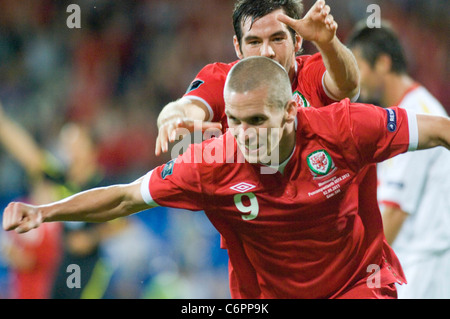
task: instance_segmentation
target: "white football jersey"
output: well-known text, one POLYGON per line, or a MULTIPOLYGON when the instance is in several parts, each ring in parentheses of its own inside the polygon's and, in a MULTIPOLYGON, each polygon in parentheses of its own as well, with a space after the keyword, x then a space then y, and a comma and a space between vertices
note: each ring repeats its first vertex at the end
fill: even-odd
MULTIPOLYGON (((449 256, 450 246, 450 152, 442 147, 405 153, 378 164, 378 176, 379 180, 378 197, 380 205, 387 204, 396 205, 409 214, 393 244, 393 248, 399 258, 404 270, 411 289, 419 282, 422 287, 415 287, 414 289, 418 294, 423 293, 420 298, 426 298, 427 284, 425 278, 415 278, 411 269, 418 266, 426 260, 444 255, 449 256)), ((448 116, 442 105, 422 86, 417 86, 405 95, 399 106, 419 114, 424 114, 448 116)), ((413 298, 418 295, 408 295, 408 298, 413 298)), ((398 296, 401 297, 401 289, 398 296)), ((450 282, 449 276, 446 281, 450 282)), ((401 288, 405 290, 409 287, 401 288)), ((446 293, 450 293, 450 288, 446 293)))

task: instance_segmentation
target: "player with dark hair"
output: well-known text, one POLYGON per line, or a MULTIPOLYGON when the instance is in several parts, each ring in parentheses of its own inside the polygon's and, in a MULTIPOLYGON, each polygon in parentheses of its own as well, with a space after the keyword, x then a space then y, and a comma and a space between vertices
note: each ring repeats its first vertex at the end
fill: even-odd
POLYGON ((381 219, 376 202, 372 216, 360 215, 358 189, 353 182, 361 168, 370 163, 379 162, 409 150, 424 149, 442 145, 450 149, 450 120, 443 117, 416 115, 398 107, 384 109, 371 105, 353 104, 347 99, 326 108, 298 108, 290 93, 291 82, 284 68, 273 60, 263 57, 249 57, 238 62, 228 74, 224 94, 230 129, 218 138, 212 138, 200 144, 192 144, 184 154, 164 165, 157 167, 133 183, 93 189, 58 202, 40 206, 12 203, 4 210, 3 229, 24 232, 39 226, 42 222, 79 220, 100 222, 131 214, 160 205, 197 211, 203 210, 211 222, 226 240, 230 262, 233 270, 230 274, 230 289, 233 298, 396 298, 395 283, 404 281, 402 269, 390 247, 385 245, 381 219), (278 153, 278 157, 265 164, 260 160, 267 154, 278 153), (269 165, 275 174, 261 174, 261 170, 269 165), (264 134, 273 130, 278 134, 264 134), (371 277, 380 278, 372 283, 371 277))
MULTIPOLYGON (((447 198, 450 191, 450 154, 440 147, 431 151, 403 154, 378 165, 378 198, 381 205, 385 235, 399 257, 408 280, 408 285, 399 287, 399 298, 450 298, 450 237, 450 233, 447 226, 450 222, 450 203, 447 198)), ((361 98, 365 101, 377 101, 382 108, 394 105, 422 114, 448 116, 446 111, 439 101, 422 85, 417 82, 408 74, 406 57, 397 34, 389 24, 383 23, 381 28, 370 28, 361 23, 351 34, 348 44, 356 56, 361 72, 361 98)))
MULTIPOLYGON (((356 62, 350 50, 345 47, 336 36, 337 24, 324 0, 318 0, 302 19, 303 5, 301 0, 238 0, 235 4, 233 15, 233 23, 235 34, 233 41, 236 53, 239 59, 252 56, 264 56, 279 62, 287 71, 291 81, 293 95, 300 107, 323 107, 347 97, 355 101, 359 95, 359 76, 356 62), (313 55, 297 55, 301 49, 303 40, 312 41, 320 52, 313 55)), ((155 150, 156 156, 167 151, 169 142, 177 139, 177 128, 193 130, 193 124, 195 120, 203 121, 203 128, 221 128, 224 133, 227 125, 224 109, 223 90, 227 73, 238 61, 231 63, 215 63, 206 65, 197 75, 182 98, 166 105, 158 117, 159 132, 155 150)))

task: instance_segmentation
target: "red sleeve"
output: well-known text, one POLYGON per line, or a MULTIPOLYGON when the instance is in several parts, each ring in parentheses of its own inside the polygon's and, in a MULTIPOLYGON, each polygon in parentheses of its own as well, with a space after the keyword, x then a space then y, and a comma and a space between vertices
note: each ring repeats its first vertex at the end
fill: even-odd
POLYGON ((360 157, 364 163, 374 163, 383 161, 389 158, 408 151, 412 144, 410 140, 410 129, 408 121, 408 115, 406 110, 398 107, 384 108, 372 105, 353 103, 349 103, 349 121, 350 133, 360 157))
POLYGON ((212 116, 209 120, 214 122, 218 122, 222 120, 224 115, 225 105, 223 95, 223 91, 225 84, 227 75, 233 64, 215 63, 206 66, 201 70, 192 82, 184 96, 189 98, 198 99, 205 103, 210 110, 212 116))
POLYGON ((195 149, 202 149, 192 144, 184 154, 154 169, 145 175, 141 184, 141 193, 145 202, 151 206, 160 206, 186 209, 194 211, 204 210, 203 188, 201 183, 199 163, 201 162, 201 152, 196 154, 195 149), (199 154, 200 158, 193 157, 199 154))
MULTIPOLYGON (((317 107, 327 106, 328 105, 337 102, 327 95, 324 88, 323 79, 326 69, 321 56, 319 52, 311 56, 301 56, 297 58, 299 70, 297 77, 299 91, 303 93, 310 104, 310 106, 317 107)), ((295 87, 293 91, 297 90, 295 87)))

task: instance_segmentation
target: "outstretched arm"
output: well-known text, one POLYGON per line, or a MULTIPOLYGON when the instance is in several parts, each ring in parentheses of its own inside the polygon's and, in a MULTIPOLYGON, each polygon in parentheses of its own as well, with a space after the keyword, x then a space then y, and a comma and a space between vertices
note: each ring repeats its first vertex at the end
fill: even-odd
POLYGON ((418 138, 418 150, 431 148, 439 146, 443 146, 450 150, 450 118, 446 117, 417 114, 418 138))
POLYGON ((125 216, 150 208, 143 200, 140 191, 141 178, 133 183, 122 185, 115 185, 107 187, 96 188, 76 194, 67 198, 50 204, 37 206, 18 202, 10 203, 5 209, 3 216, 3 228, 8 231, 15 230, 19 233, 22 233, 38 227, 42 222, 66 221, 105 222, 120 217, 125 216))
POLYGON ((343 45, 336 35, 338 25, 330 13, 330 7, 326 4, 324 0, 318 0, 302 19, 296 20, 282 14, 278 16, 279 21, 284 23, 293 29, 305 40, 313 42, 321 54, 327 71, 325 75, 324 81, 326 89, 336 101, 347 97, 351 99, 355 97, 359 91, 359 71, 356 60, 351 51, 343 45))

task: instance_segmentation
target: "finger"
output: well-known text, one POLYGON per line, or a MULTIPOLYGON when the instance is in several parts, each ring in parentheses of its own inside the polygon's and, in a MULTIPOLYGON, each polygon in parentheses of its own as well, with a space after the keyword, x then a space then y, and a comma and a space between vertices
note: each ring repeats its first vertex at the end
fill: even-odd
POLYGON ((293 29, 295 29, 295 28, 297 21, 297 20, 290 17, 284 14, 279 14, 277 17, 278 21, 279 21, 285 24, 293 29))
POLYGON ((219 122, 204 122, 203 125, 203 129, 217 129, 222 130, 222 124, 219 122))
POLYGON ((155 155, 158 156, 161 154, 161 141, 159 135, 158 136, 156 140, 155 151, 155 155))
POLYGON ((321 11, 322 18, 323 17, 328 17, 326 16, 330 13, 331 9, 327 4, 326 7, 325 5, 321 11))
POLYGON ((33 210, 29 210, 27 217, 22 220, 20 224, 15 230, 18 233, 24 233, 29 231, 40 226, 42 222, 42 215, 40 212, 33 210))
POLYGON ((11 213, 12 215, 11 207, 12 203, 11 203, 7 205, 8 206, 4 209, 3 216, 3 221, 2 225, 4 230, 8 231, 12 229, 11 226, 11 213))
POLYGON ((334 17, 332 15, 328 15, 326 19, 325 18, 325 23, 328 25, 332 25, 334 21, 334 17))
POLYGON ((164 125, 160 128, 158 137, 159 147, 161 151, 162 152, 166 152, 168 148, 168 134, 167 129, 168 129, 167 125, 164 125))
POLYGON ((184 119, 177 122, 177 128, 185 128, 189 130, 189 132, 198 131, 200 130, 203 131, 210 128, 217 129, 222 129, 222 124, 219 122, 202 121, 198 120, 196 120, 184 119))
POLYGON ((12 230, 19 226, 22 220, 23 220, 23 216, 19 208, 20 208, 18 203, 12 202, 6 208, 4 212, 3 221, 3 228, 7 231, 12 230))
POLYGON ((337 24, 332 15, 331 15, 327 18, 326 23, 326 25, 329 30, 334 31, 337 29, 337 24))
POLYGON ((325 5, 325 1, 323 0, 318 0, 314 5, 314 10, 320 12, 323 8, 325 5))
POLYGON ((16 229, 15 227, 15 231, 20 234, 23 233, 27 232, 40 226, 41 222, 33 218, 34 219, 30 219, 25 222, 21 223, 16 229))
POLYGON ((12 230, 16 228, 20 223, 22 219, 22 214, 20 214, 18 203, 12 202, 14 203, 10 203, 5 211, 6 221, 5 230, 12 230))

